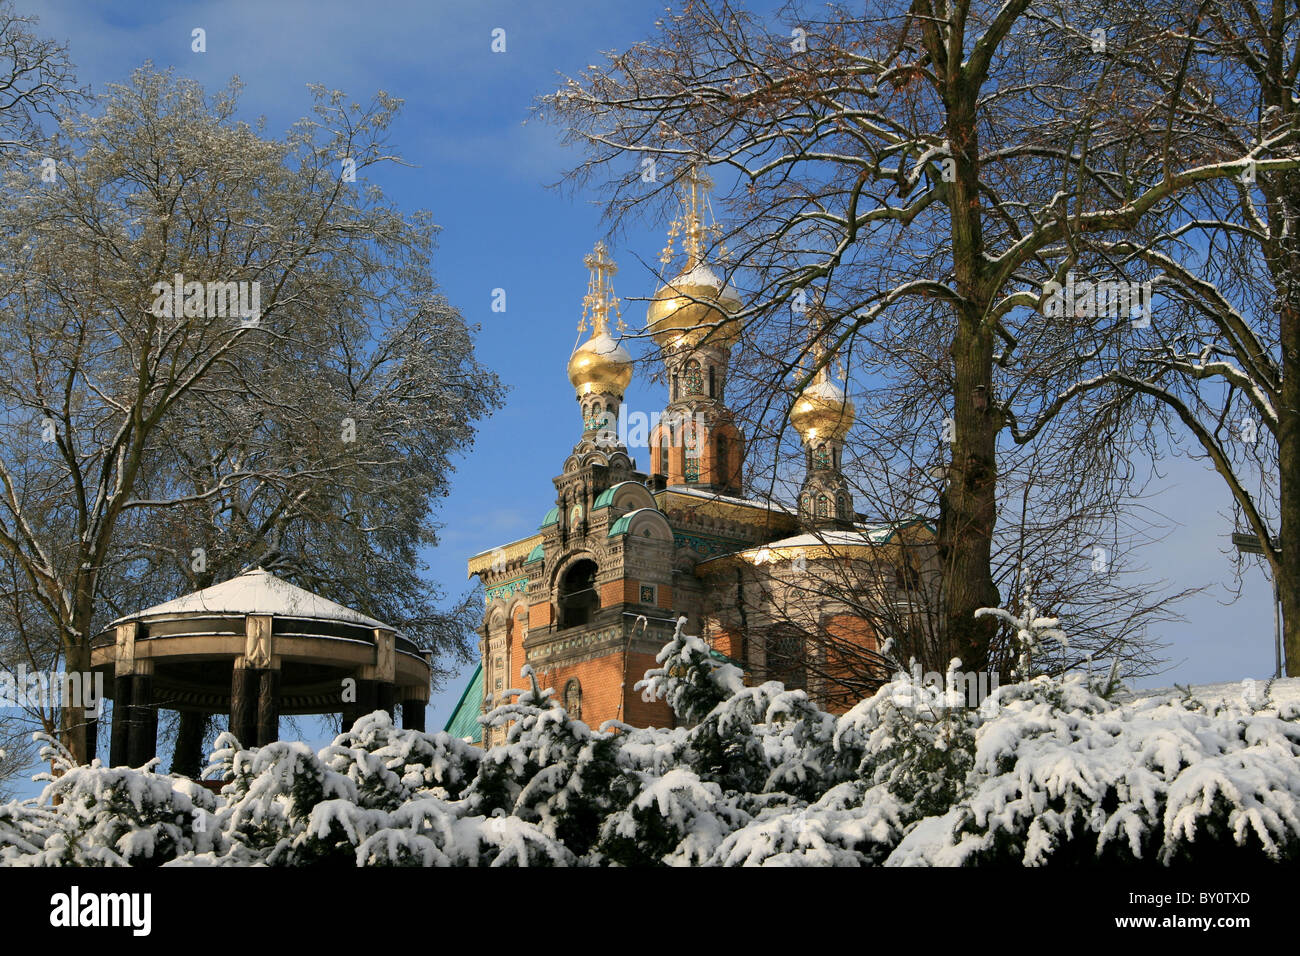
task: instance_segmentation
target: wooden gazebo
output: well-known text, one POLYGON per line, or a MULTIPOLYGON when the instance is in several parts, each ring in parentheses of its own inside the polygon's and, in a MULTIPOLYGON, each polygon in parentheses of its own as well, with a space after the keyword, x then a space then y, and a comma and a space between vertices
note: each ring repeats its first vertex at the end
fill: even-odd
POLYGON ((216 712, 229 714, 229 729, 243 744, 261 746, 278 739, 280 715, 342 713, 345 727, 363 714, 401 704, 403 726, 423 731, 431 670, 426 653, 388 625, 283 580, 259 567, 216 585, 118 619, 101 631, 92 641, 92 667, 106 672, 114 703, 109 764, 139 766, 156 755, 158 709, 176 709, 181 715, 171 772, 198 777, 205 717, 216 712))

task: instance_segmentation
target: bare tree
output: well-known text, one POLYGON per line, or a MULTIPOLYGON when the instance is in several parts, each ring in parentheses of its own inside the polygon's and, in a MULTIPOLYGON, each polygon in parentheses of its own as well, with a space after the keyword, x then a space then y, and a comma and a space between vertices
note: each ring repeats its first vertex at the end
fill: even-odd
MULTIPOLYGON (((90 639, 111 614, 260 560, 310 586, 320 586, 448 650, 464 649, 464 631, 432 605, 437 593, 421 578, 417 550, 433 541, 430 507, 446 490, 451 457, 470 444, 473 422, 496 404, 496 378, 476 363, 465 322, 435 291, 429 268, 434 228, 426 214, 404 215, 363 178, 368 167, 394 159, 383 140, 399 101, 381 93, 365 108, 318 88, 316 115, 276 140, 236 119, 238 84, 210 98, 195 84, 146 67, 106 93, 93 115, 65 117, 56 183, 11 170, 0 212, 0 395, 9 425, 0 448, 0 543, 28 632, 48 632, 67 671, 88 672, 90 639)), ((66 745, 80 759, 88 752, 80 714, 64 708, 58 716, 66 745)))
POLYGON ((11 2, 0 3, 0 151, 12 155, 21 153, 44 141, 44 135, 40 127, 42 120, 56 120, 59 108, 78 102, 81 98, 65 46, 34 32, 37 18, 19 15, 11 2))
POLYGON ((1180 197, 1177 213, 1155 230, 1092 244, 1097 252, 1141 271, 1163 291, 1160 319, 1147 339, 1122 350, 1106 368, 1060 393, 1057 404, 1102 392, 1107 399, 1094 403, 1112 410, 1127 402, 1141 403, 1160 431, 1190 436, 1192 449, 1209 461, 1225 482, 1241 526, 1258 537, 1282 603, 1288 676, 1300 676, 1300 237, 1300 174, 1293 165, 1300 154, 1300 10, 1293 4, 1216 0, 1202 5, 1204 15, 1193 35, 1201 68, 1195 86, 1208 137, 1224 155, 1250 158, 1237 177, 1207 181, 1180 197))
MULTIPOLYGON (((834 359, 865 364, 900 387, 897 404, 949 426, 940 532, 947 634, 967 666, 984 667, 997 625, 974 610, 999 603, 994 557, 999 498, 999 454, 1015 433, 1041 437, 1060 415, 1087 426, 1089 409, 1055 397, 1096 370, 1131 331, 1128 315, 1103 327, 1091 313, 1043 317, 1048 282, 1064 283, 1075 266, 1092 267, 1079 237, 1122 237, 1165 215, 1176 197, 1202 182, 1238 175, 1250 163, 1271 171, 1290 166, 1274 156, 1291 132, 1269 133, 1249 155, 1211 149, 1197 84, 1183 83, 1199 45, 1188 35, 1196 14, 1177 5, 1068 4, 1035 0, 880 3, 816 15, 788 6, 783 29, 772 29, 724 0, 692 3, 662 21, 658 35, 565 83, 541 105, 589 155, 568 177, 573 185, 602 182, 614 221, 659 207, 660 193, 692 162, 735 173, 728 199, 737 283, 751 293, 740 346, 757 379, 778 380, 806 350, 806 316, 789 314, 814 293, 824 300, 827 319, 816 331, 834 359)), ((1097 432, 1089 460, 1110 481, 1123 458, 1104 443, 1124 432, 1097 432)))

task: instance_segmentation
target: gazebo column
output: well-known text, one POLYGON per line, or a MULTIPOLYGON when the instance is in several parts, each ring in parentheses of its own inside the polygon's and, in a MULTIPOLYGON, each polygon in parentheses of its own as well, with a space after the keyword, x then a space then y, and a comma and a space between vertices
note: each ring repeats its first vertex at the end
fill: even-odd
POLYGON ((241 655, 235 659, 232 675, 229 729, 243 747, 252 747, 256 738, 256 700, 259 684, 256 672, 247 666, 246 659, 241 655))
POLYGON ((402 701, 401 699, 402 724, 403 728, 424 732, 426 728, 426 710, 429 698, 429 687, 427 679, 422 686, 406 686, 401 689, 402 701))
POLYGON ((92 763, 97 758, 99 721, 97 717, 87 717, 84 728, 85 734, 85 746, 86 760, 87 764, 92 763))
POLYGON ((278 659, 274 659, 272 667, 260 671, 257 708, 256 734, 257 746, 265 746, 278 740, 280 701, 280 684, 281 672, 278 659))
POLYGON ((395 720, 396 688, 392 682, 376 682, 376 705, 375 709, 387 712, 390 718, 395 720))
POLYGON ((113 708, 111 731, 109 765, 115 767, 126 765, 128 758, 128 738, 131 701, 131 676, 127 675, 116 675, 114 679, 113 708))
POLYGON ((356 719, 377 710, 385 710, 393 719, 396 701, 395 672, 395 633, 387 628, 375 628, 375 663, 361 667, 357 673, 356 702, 350 707, 345 705, 343 712, 344 731, 349 730, 356 719))
POLYGON ((245 620, 245 653, 235 659, 232 676, 230 728, 243 747, 262 746, 278 740, 279 696, 279 659, 273 653, 272 617, 268 615, 246 615, 245 620))
POLYGON ((202 756, 201 751, 206 714, 200 711, 184 710, 180 712, 180 720, 171 769, 172 774, 198 779, 202 770, 201 765, 202 756))
POLYGON ((157 709, 153 696, 153 665, 151 660, 137 658, 137 643, 140 627, 138 621, 117 625, 114 649, 114 701, 109 762, 111 766, 141 766, 156 755, 157 726, 157 709))
POLYGON ((152 661, 137 661, 135 670, 131 677, 131 700, 127 749, 127 764, 138 768, 156 756, 157 738, 158 708, 153 693, 152 661))

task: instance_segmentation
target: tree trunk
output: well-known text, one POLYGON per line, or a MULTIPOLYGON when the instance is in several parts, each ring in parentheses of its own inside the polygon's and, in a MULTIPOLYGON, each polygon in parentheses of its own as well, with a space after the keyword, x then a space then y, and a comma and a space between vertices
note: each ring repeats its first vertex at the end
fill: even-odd
POLYGON ((1282 350, 1282 371, 1281 398, 1278 409, 1278 432, 1280 511, 1279 548, 1280 560, 1274 569, 1282 611, 1286 676, 1300 678, 1300 304, 1296 300, 1300 291, 1292 281, 1292 288, 1279 290, 1282 296, 1280 331, 1282 350))
POLYGON ((951 221, 953 265, 956 290, 962 301, 956 308, 956 328, 950 350, 954 374, 952 459, 948 475, 947 514, 940 546, 945 562, 945 610, 948 645, 968 670, 985 669, 996 624, 992 618, 975 619, 975 610, 1000 603, 991 568, 992 538, 996 517, 996 451, 998 428, 992 398, 993 334, 984 319, 988 306, 979 189, 979 152, 975 105, 977 91, 958 81, 949 101, 948 133, 955 165, 948 200, 951 221))
POLYGON ((996 519, 996 452, 997 430, 989 407, 991 387, 991 337, 978 323, 961 318, 952 347, 954 367, 954 422, 951 466, 948 473, 947 508, 941 542, 945 559, 945 608, 948 645, 967 670, 981 670, 989 663, 989 647, 997 626, 993 618, 975 618, 975 612, 982 607, 999 606, 1000 598, 991 573, 992 536, 996 519))
MULTIPOLYGON (((61 744, 72 754, 77 764, 85 764, 89 761, 86 726, 89 719, 83 707, 71 707, 61 706, 59 720, 61 744)), ((64 640, 64 671, 69 675, 90 674, 90 650, 87 642, 75 642, 64 640)))

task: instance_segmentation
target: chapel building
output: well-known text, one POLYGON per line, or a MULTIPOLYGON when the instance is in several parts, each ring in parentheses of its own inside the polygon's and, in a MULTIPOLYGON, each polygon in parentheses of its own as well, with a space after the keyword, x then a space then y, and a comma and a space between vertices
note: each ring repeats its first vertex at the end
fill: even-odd
MULTIPOLYGON (((590 275, 582 328, 592 333, 567 362, 583 431, 553 480, 555 501, 533 532, 470 558, 467 571, 482 582, 487 603, 479 632, 481 661, 447 726, 455 734, 482 742, 480 716, 502 701, 506 690, 528 686, 520 671, 527 664, 573 715, 595 728, 610 719, 635 726, 671 726, 675 718, 665 703, 644 701, 635 686, 684 615, 687 632, 704 636, 716 655, 741 666, 749 683, 775 679, 806 692, 822 706, 840 713, 860 697, 864 679, 878 683, 887 676, 873 655, 882 641, 879 608, 904 609, 892 618, 906 623, 931 602, 936 563, 934 528, 922 519, 869 523, 856 513, 841 458, 855 420, 854 404, 830 375, 827 361, 797 397, 789 417, 803 445, 805 476, 796 502, 786 504, 748 494, 743 481, 746 439, 727 403, 728 364, 740 330, 732 316, 743 305, 736 292, 704 258, 707 202, 702 178, 692 173, 670 238, 681 235, 685 265, 650 301, 646 329, 664 361, 668 394, 663 415, 650 434, 648 466, 641 471, 613 428, 633 372, 633 359, 610 328, 619 308, 610 282, 616 270, 602 242, 586 260, 590 275)), ((488 746, 504 740, 505 728, 488 731, 488 746)))

